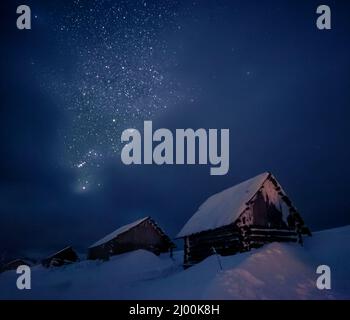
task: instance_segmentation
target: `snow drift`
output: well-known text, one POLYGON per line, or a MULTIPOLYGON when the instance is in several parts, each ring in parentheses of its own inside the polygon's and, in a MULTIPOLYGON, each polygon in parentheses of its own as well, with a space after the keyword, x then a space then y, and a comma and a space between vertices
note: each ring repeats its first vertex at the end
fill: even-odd
POLYGON ((316 232, 312 238, 306 238, 304 247, 295 244, 273 243, 246 253, 220 258, 224 270, 220 270, 217 256, 212 256, 200 263, 186 270, 182 270, 182 252, 178 251, 172 260, 168 255, 156 256, 150 252, 140 250, 116 256, 107 262, 84 261, 63 267, 46 269, 40 266, 32 267, 32 289, 21 291, 16 288, 16 271, 8 271, 0 274, 0 299, 350 299, 350 279, 349 275, 350 265, 350 225, 346 227, 316 232), (316 286, 316 268, 322 264, 328 265, 332 272, 332 290, 319 290, 316 286))

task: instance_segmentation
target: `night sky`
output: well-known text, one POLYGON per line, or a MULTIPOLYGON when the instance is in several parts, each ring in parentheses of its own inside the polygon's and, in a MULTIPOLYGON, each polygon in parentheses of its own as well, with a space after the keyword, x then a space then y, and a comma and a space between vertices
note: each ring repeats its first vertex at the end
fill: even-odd
POLYGON ((349 124, 350 114, 350 1, 325 1, 332 8, 332 30, 320 31, 316 27, 318 1, 76 1, 26 1, 2 1, 0 7, 1 71, 0 82, 1 102, 0 133, 1 137, 0 182, 0 256, 30 255, 55 250, 69 244, 83 252, 88 245, 120 226, 144 216, 152 216, 172 238, 208 196, 265 171, 271 171, 282 185, 312 230, 316 230, 350 224, 349 184, 350 178, 349 124), (154 128, 208 128, 230 128, 230 172, 224 176, 209 176, 209 166, 125 166, 120 159, 122 131, 128 128, 142 128, 144 120, 152 120, 154 128), (21 4, 30 5, 32 12, 32 30, 19 31, 16 27, 16 7, 21 4))

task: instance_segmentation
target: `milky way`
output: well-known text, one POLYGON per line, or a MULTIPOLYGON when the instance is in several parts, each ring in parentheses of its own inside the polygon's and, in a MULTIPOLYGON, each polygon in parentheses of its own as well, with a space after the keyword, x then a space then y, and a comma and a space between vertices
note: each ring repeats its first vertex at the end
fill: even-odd
POLYGON ((95 1, 91 2, 81 1, 74 1, 69 9, 70 14, 63 17, 57 27, 57 34, 64 50, 68 50, 76 59, 73 72, 68 76, 57 75, 57 70, 53 69, 49 72, 50 78, 45 85, 50 87, 52 92, 56 93, 67 113, 70 123, 63 133, 68 162, 78 173, 76 190, 87 191, 102 186, 103 182, 98 180, 98 172, 105 162, 120 155, 120 133, 128 126, 136 125, 142 120, 150 120, 156 115, 179 103, 184 99, 193 100, 193 92, 188 88, 184 89, 169 71, 176 66, 176 48, 169 48, 167 40, 162 33, 166 29, 168 33, 181 32, 181 25, 177 23, 180 15, 185 15, 185 11, 179 12, 175 1, 161 1, 154 3, 143 1, 95 1))

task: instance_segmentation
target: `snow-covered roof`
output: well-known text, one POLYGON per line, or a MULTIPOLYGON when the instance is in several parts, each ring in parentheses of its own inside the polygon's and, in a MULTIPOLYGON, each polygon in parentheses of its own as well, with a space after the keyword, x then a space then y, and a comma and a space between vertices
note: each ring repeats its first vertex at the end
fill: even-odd
POLYGON ((17 263, 21 263, 29 265, 33 264, 33 261, 32 261, 28 259, 22 258, 24 259, 20 258, 19 258, 12 260, 7 262, 7 263, 4 264, 5 267, 9 265, 15 264, 17 263))
POLYGON ((74 251, 72 247, 70 246, 68 246, 50 255, 47 259, 49 259, 57 255, 58 255, 63 252, 67 250, 72 250, 74 251))
POLYGON ((115 238, 121 234, 128 231, 143 222, 150 218, 149 217, 145 217, 141 219, 140 219, 129 224, 123 226, 117 229, 103 238, 98 241, 89 247, 90 248, 92 248, 103 244, 106 243, 115 238))
POLYGON ((246 207, 246 203, 255 195, 262 185, 270 175, 270 173, 266 172, 257 176, 216 194, 210 197, 201 205, 197 211, 189 220, 182 229, 177 236, 179 238, 204 231, 211 230, 231 224, 239 217, 246 207))

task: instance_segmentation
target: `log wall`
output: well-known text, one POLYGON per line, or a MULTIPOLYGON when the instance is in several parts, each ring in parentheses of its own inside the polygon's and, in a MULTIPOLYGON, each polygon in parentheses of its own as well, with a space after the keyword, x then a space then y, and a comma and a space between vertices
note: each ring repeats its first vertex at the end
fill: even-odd
POLYGON ((223 256, 237 254, 235 253, 248 251, 252 248, 257 248, 267 243, 276 242, 298 242, 298 236, 295 231, 287 229, 273 229, 253 226, 238 228, 233 225, 227 227, 201 233, 186 237, 184 243, 184 267, 186 268, 203 260, 209 256, 216 253, 223 256))

